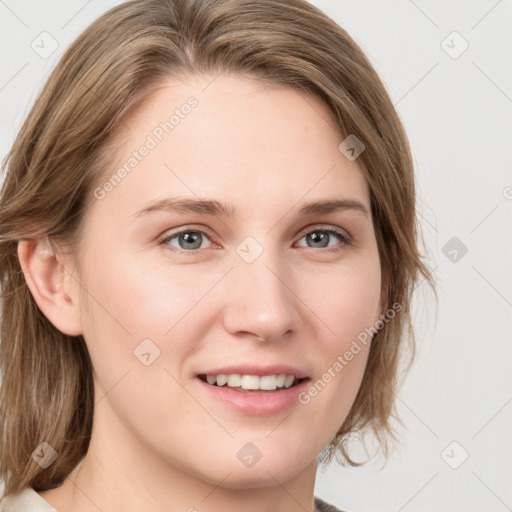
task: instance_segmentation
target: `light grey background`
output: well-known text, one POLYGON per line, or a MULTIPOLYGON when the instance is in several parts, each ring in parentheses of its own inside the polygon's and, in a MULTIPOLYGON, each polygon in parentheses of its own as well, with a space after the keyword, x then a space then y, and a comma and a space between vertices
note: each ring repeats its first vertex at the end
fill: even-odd
MULTIPOLYGON (((419 356, 397 398, 399 410, 407 429, 401 429, 402 445, 381 471, 382 459, 357 469, 332 466, 326 473, 318 472, 316 494, 350 512, 391 511, 512 511, 512 441, 511 330, 512 293, 511 238, 512 183, 510 143, 512 132, 512 2, 504 0, 460 1, 366 1, 316 0, 311 2, 336 20, 361 46, 384 81, 408 133, 416 165, 419 208, 426 244, 427 263, 438 280, 440 301, 437 313, 425 285, 418 286, 415 310, 419 356)), ((118 2, 93 0, 28 1, 0 0, 0 131, 0 158, 4 157, 41 86, 63 51, 91 21, 118 2), (60 45, 49 58, 42 58, 30 45, 43 46, 41 33, 46 30, 60 45)), ((43 48, 51 48, 48 38, 43 48)))

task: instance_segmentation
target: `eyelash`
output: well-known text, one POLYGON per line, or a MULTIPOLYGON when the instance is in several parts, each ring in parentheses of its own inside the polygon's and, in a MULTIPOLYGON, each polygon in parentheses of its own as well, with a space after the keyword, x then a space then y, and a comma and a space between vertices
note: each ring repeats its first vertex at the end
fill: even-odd
MULTIPOLYGON (((180 249, 174 247, 171 249, 167 242, 184 233, 190 233, 188 232, 198 233, 205 235, 210 239, 211 237, 203 230, 190 227, 187 227, 176 232, 169 234, 167 233, 158 239, 156 243, 159 245, 164 245, 166 249, 181 254, 194 255, 205 249, 188 250, 188 251, 180 249)), ((327 228, 315 227, 316 228, 301 232, 299 240, 311 233, 320 232, 324 232, 337 237, 343 242, 342 246, 336 246, 328 248, 319 248, 324 252, 337 252, 343 249, 344 245, 351 245, 351 237, 347 234, 331 227, 327 228)))

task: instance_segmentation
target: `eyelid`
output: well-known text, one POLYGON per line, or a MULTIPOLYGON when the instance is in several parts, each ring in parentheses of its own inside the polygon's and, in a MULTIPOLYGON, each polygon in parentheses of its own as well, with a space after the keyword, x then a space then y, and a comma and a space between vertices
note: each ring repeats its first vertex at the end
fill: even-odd
MULTIPOLYGON (((325 224, 312 224, 302 229, 296 236, 299 240, 309 233, 316 231, 320 231, 333 232, 338 235, 343 246, 348 245, 352 243, 352 237, 348 231, 337 226, 325 224)), ((210 240, 215 244, 215 236, 211 234, 211 230, 205 226, 196 227, 193 225, 186 225, 175 230, 167 231, 157 238, 155 244, 159 245, 172 238, 184 232, 198 232, 207 235, 210 240)), ((187 250, 175 249, 168 249, 180 253, 195 254, 205 249, 187 250)), ((337 250, 337 246, 327 248, 323 248, 324 252, 337 250)))
POLYGON ((352 237, 349 232, 345 229, 341 228, 337 226, 326 224, 311 224, 300 231, 297 236, 302 238, 305 235, 311 232, 316 230, 321 231, 333 231, 337 233, 348 241, 352 240, 352 237))
MULTIPOLYGON (((184 232, 198 232, 202 234, 206 234, 211 241, 215 244, 215 237, 210 229, 202 225, 200 227, 196 227, 193 225, 186 225, 175 230, 168 230, 158 237, 154 244, 159 245, 167 240, 176 236, 184 232)), ((201 249, 186 251, 178 249, 174 249, 178 252, 187 252, 185 253, 193 254, 203 249, 201 249)))

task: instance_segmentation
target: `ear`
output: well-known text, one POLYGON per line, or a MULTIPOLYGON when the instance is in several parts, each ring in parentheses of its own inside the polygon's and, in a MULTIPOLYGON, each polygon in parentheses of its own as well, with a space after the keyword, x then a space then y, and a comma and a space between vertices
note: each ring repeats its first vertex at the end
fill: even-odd
POLYGON ((82 325, 80 315, 80 306, 76 292, 77 287, 72 285, 74 280, 71 273, 73 269, 65 267, 61 257, 55 255, 48 238, 37 239, 18 240, 18 258, 28 286, 37 305, 48 320, 59 330, 65 334, 75 336, 82 334, 82 325))

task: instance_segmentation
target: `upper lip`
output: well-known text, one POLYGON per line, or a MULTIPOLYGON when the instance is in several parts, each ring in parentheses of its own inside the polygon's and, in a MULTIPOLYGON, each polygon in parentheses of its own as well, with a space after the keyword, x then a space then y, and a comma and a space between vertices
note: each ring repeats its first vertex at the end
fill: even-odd
POLYGON ((216 368, 203 371, 198 373, 198 375, 217 375, 221 374, 230 375, 234 374, 263 376, 268 375, 278 375, 280 374, 293 375, 298 379, 308 378, 308 374, 304 371, 292 366, 276 364, 278 365, 261 366, 253 364, 246 364, 242 365, 238 365, 216 368))

